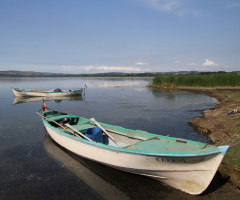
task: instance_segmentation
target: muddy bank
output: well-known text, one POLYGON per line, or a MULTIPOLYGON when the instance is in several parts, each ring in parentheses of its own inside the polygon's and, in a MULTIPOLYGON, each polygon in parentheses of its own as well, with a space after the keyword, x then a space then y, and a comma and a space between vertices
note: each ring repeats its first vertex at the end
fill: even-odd
POLYGON ((240 147, 240 113, 228 114, 235 109, 240 109, 240 88, 211 88, 179 88, 182 89, 187 90, 192 92, 206 94, 217 99, 220 102, 213 109, 202 111, 203 117, 198 117, 194 119, 189 121, 189 124, 199 133, 206 137, 212 141, 214 145, 229 145, 230 147, 219 168, 219 171, 223 177, 231 182, 235 187, 240 188, 240 153, 239 155, 240 147))

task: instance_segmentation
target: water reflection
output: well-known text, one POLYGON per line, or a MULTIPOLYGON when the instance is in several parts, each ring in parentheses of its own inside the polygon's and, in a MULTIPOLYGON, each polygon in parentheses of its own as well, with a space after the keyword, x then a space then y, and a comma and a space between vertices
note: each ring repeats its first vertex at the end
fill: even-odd
MULTIPOLYGON (((171 90, 152 88, 148 88, 147 87, 148 91, 152 92, 154 98, 157 99, 161 99, 161 104, 164 108, 169 110, 176 109, 180 109, 184 107, 188 107, 191 105, 197 106, 195 108, 196 111, 198 109, 199 105, 206 105, 206 99, 207 96, 203 94, 194 94, 194 95, 187 91, 183 90, 171 90)), ((217 99, 213 98, 209 98, 209 103, 213 104, 217 104, 218 103, 217 99)))
POLYGON ((44 147, 47 152, 56 160, 62 164, 66 168, 82 180, 90 187, 102 197, 107 200, 112 200, 113 198, 116 200, 126 200, 130 199, 126 194, 121 191, 116 187, 110 184, 104 180, 99 176, 92 171, 90 170, 81 163, 81 159, 82 158, 78 157, 78 160, 69 155, 67 150, 63 149, 53 142, 49 135, 46 135, 44 139, 44 147))
POLYGON ((143 81, 149 81, 153 78, 134 78, 125 77, 119 78, 120 77, 113 78, 115 77, 104 78, 100 78, 94 77, 96 78, 89 78, 89 81, 87 85, 88 88, 104 88, 121 87, 133 87, 142 85, 143 81))
POLYGON ((57 103, 59 103, 63 100, 67 100, 72 101, 72 100, 83 101, 84 99, 84 97, 80 96, 74 96, 52 97, 28 97, 19 96, 15 97, 15 98, 13 102, 13 104, 18 104, 32 102, 42 101, 44 99, 46 101, 53 101, 57 103))
POLYGON ((114 81, 116 82, 106 82, 99 84, 99 87, 103 88, 114 87, 128 87, 137 86, 141 85, 141 82, 140 81, 128 82, 122 82, 116 81, 118 82, 114 81))

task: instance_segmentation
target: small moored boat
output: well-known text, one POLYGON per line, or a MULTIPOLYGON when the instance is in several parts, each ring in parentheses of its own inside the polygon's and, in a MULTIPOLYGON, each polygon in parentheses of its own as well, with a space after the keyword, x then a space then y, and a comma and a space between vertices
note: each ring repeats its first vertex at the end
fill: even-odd
POLYGON ((58 111, 47 109, 44 102, 44 110, 41 116, 45 127, 52 139, 60 145, 78 155, 103 164, 120 170, 150 177, 157 180, 188 193, 195 195, 202 193, 208 186, 212 180, 223 158, 227 151, 228 146, 216 146, 199 142, 154 134, 139 130, 133 130, 98 122, 94 118, 88 119, 71 114, 65 113, 58 111))
POLYGON ((84 89, 80 88, 81 89, 67 90, 62 90, 58 88, 50 90, 29 90, 16 88, 12 88, 12 90, 16 97, 17 96, 29 96, 34 97, 32 96, 45 97, 54 97, 65 96, 69 96, 82 95, 82 93, 84 89))

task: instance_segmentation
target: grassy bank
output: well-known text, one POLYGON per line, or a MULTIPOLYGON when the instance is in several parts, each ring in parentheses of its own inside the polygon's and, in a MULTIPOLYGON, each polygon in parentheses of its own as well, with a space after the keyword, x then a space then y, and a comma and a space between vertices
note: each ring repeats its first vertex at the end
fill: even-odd
POLYGON ((157 76, 155 77, 150 85, 154 87, 170 88, 183 87, 233 87, 240 86, 240 75, 236 73, 213 73, 209 74, 168 74, 157 76))
POLYGON ((220 104, 214 109, 216 110, 211 111, 213 115, 205 116, 206 121, 212 118, 210 122, 216 124, 210 128, 210 132, 209 136, 215 144, 220 145, 229 145, 230 147, 219 169, 221 173, 225 178, 229 178, 230 182, 232 182, 236 187, 240 188, 240 153, 239 155, 240 149, 240 113, 228 114, 229 111, 236 109, 240 109, 240 91, 234 91, 224 90, 220 91, 215 89, 213 92, 213 96, 220 100, 220 104))

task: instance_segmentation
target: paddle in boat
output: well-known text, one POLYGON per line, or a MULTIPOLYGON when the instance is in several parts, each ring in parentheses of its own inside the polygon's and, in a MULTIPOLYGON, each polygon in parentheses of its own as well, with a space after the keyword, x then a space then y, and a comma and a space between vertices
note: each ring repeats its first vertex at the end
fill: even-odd
POLYGON ((139 130, 132 130, 121 127, 98 122, 93 118, 89 119, 66 113, 49 109, 43 101, 43 114, 38 113, 42 118, 45 127, 51 138, 57 143, 68 150, 80 156, 120 170, 146 176, 152 178, 188 193, 195 195, 202 193, 208 186, 212 180, 229 146, 217 146, 189 140, 153 134, 139 130))
POLYGON ((84 89, 80 88, 81 89, 67 90, 62 90, 58 88, 50 90, 30 90, 15 88, 11 88, 15 96, 20 96, 31 97, 35 96, 42 97, 54 97, 67 96, 71 96, 82 95, 82 93, 84 89))

